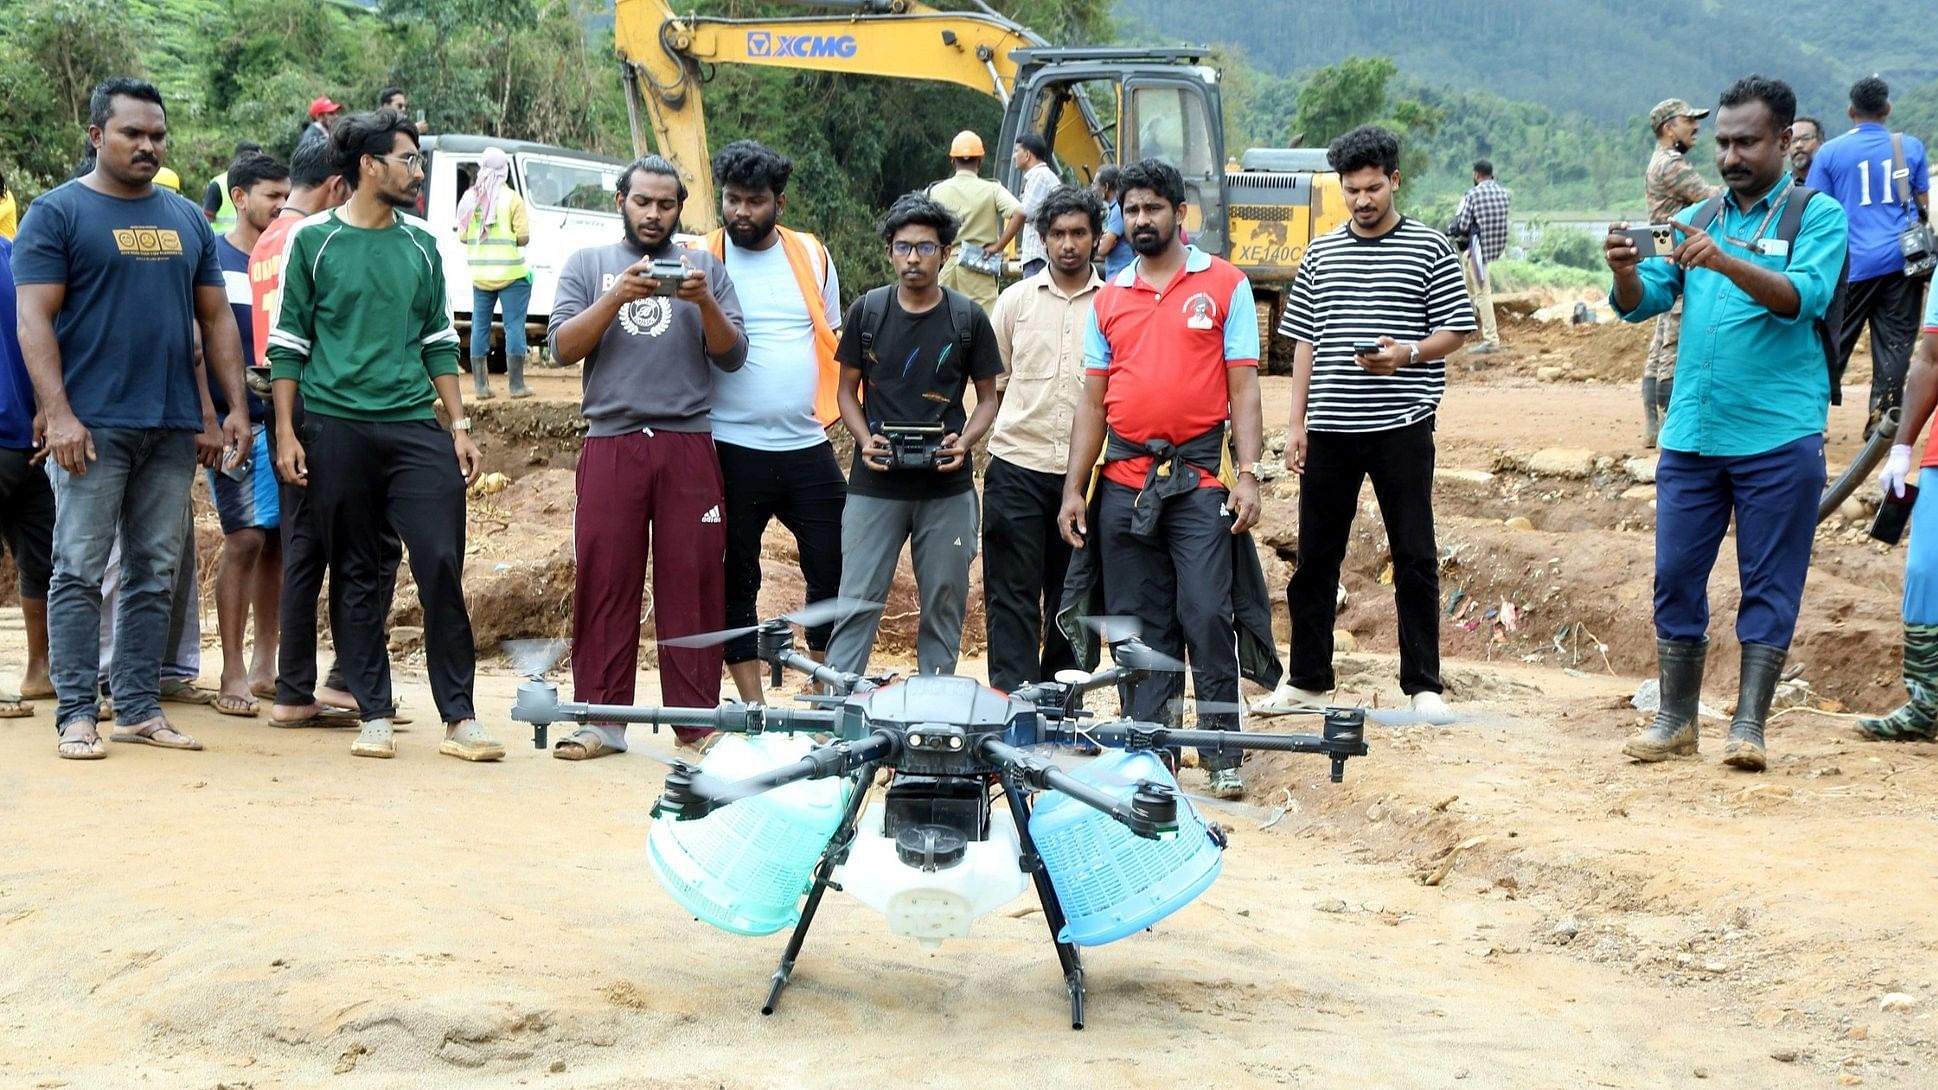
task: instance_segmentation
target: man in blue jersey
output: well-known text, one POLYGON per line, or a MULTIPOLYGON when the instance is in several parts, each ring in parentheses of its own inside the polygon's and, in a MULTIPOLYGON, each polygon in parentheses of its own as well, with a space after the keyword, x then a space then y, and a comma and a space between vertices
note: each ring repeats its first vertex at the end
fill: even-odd
POLYGON ((1885 410, 1900 403, 1929 273, 1907 277, 1899 238, 1905 230, 1926 219, 1929 180, 1925 149, 1916 137, 1890 132, 1884 125, 1891 111, 1887 84, 1874 76, 1858 80, 1851 88, 1848 114, 1857 127, 1823 145, 1812 161, 1806 180, 1809 187, 1831 194, 1845 210, 1849 225, 1849 284, 1836 379, 1840 382, 1861 330, 1871 329, 1872 376, 1866 436, 1885 410))

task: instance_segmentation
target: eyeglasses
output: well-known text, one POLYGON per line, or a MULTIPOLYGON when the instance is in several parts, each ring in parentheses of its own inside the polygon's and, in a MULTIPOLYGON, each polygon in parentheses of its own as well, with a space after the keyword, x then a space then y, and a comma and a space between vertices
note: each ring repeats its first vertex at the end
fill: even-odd
POLYGON ((927 258, 935 255, 942 249, 939 243, 927 241, 912 243, 905 241, 896 241, 891 244, 890 249, 893 256, 905 258, 911 254, 915 254, 927 258))
POLYGON ((411 153, 402 156, 378 155, 372 157, 388 162, 392 162, 402 165, 407 170, 417 170, 424 162, 424 157, 418 153, 411 153))

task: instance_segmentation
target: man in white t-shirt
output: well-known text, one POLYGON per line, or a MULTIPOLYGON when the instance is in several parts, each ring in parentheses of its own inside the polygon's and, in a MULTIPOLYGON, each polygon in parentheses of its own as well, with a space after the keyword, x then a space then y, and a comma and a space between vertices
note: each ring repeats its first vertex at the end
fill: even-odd
MULTIPOLYGON (((839 415, 835 397, 838 373, 833 354, 841 321, 838 275, 827 250, 814 236, 779 226, 792 162, 757 142, 741 140, 720 149, 712 163, 721 188, 723 229, 708 238, 709 249, 723 261, 742 304, 748 339, 747 363, 737 371, 715 373, 710 422, 724 480, 726 504, 726 626, 735 629, 757 623, 763 535, 775 517, 794 535, 808 603, 836 596, 840 582, 845 480, 824 428, 839 415)), ((742 701, 761 702, 762 686, 755 636, 748 634, 727 644, 725 660, 742 701)), ((832 622, 807 629, 809 657, 823 660, 832 622)))
POLYGON ((1061 182, 1050 161, 1051 152, 1047 140, 1039 134, 1026 131, 1018 136, 1013 153, 1013 163, 1024 172, 1021 199, 1024 222, 1020 251, 1024 278, 1032 277, 1047 267, 1047 253, 1045 243, 1035 226, 1035 220, 1047 197, 1061 182))

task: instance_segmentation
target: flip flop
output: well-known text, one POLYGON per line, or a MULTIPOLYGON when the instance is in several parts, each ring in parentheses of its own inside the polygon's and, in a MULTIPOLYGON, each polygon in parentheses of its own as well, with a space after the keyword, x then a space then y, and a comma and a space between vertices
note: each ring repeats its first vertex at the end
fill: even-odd
POLYGON ((351 751, 354 756, 388 759, 395 757, 395 748, 391 723, 383 718, 363 722, 359 735, 352 745, 351 751))
POLYGON ((142 724, 118 725, 110 736, 111 740, 118 743, 142 744, 167 749, 200 751, 203 747, 200 742, 175 728, 164 718, 158 718, 142 724), (175 740, 165 740, 162 735, 173 735, 175 740))
POLYGON ((328 728, 357 726, 360 722, 360 715, 357 710, 324 706, 321 711, 309 718, 290 720, 278 720, 272 715, 267 721, 269 726, 285 729, 308 728, 328 728))
POLYGON ((159 699, 163 701, 194 705, 206 705, 212 702, 217 694, 210 690, 199 688, 191 681, 179 679, 162 683, 159 692, 159 699))
POLYGON ((55 691, 51 686, 44 689, 30 689, 23 685, 20 691, 20 699, 29 701, 36 700, 46 700, 55 699, 57 695, 55 691))
POLYGON ((572 761, 581 761, 619 754, 626 751, 608 745, 597 731, 587 728, 582 728, 553 744, 553 756, 557 759, 572 761))
POLYGON ((458 725, 451 735, 440 743, 439 752, 468 761, 480 762, 501 760, 505 755, 505 747, 490 735, 474 720, 466 720, 458 725))
POLYGON ((78 760, 99 760, 106 758, 106 747, 98 733, 98 725, 85 717, 78 717, 63 726, 57 746, 57 754, 61 759, 78 760), (84 732, 73 732, 75 724, 87 724, 84 732))
POLYGON ((218 694, 211 702, 211 706, 218 714, 237 717, 257 718, 261 712, 257 700, 226 694, 218 694))
POLYGON ((31 717, 35 711, 34 705, 21 698, 0 698, 0 718, 20 718, 31 717))

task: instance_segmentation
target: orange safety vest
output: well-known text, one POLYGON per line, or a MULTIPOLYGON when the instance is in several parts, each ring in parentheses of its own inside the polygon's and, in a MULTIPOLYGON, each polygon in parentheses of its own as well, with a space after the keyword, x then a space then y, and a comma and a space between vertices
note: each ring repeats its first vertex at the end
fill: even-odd
MULTIPOLYGON (((813 327, 818 369, 815 416, 824 428, 840 418, 837 397, 840 369, 834 355, 840 339, 826 318, 822 291, 830 258, 826 246, 812 235, 776 225, 782 247, 801 293, 813 327), (810 263, 807 243, 812 243, 820 258, 818 272, 810 263)), ((717 228, 706 236, 706 246, 716 259, 725 264, 725 237, 723 228, 717 228)))

